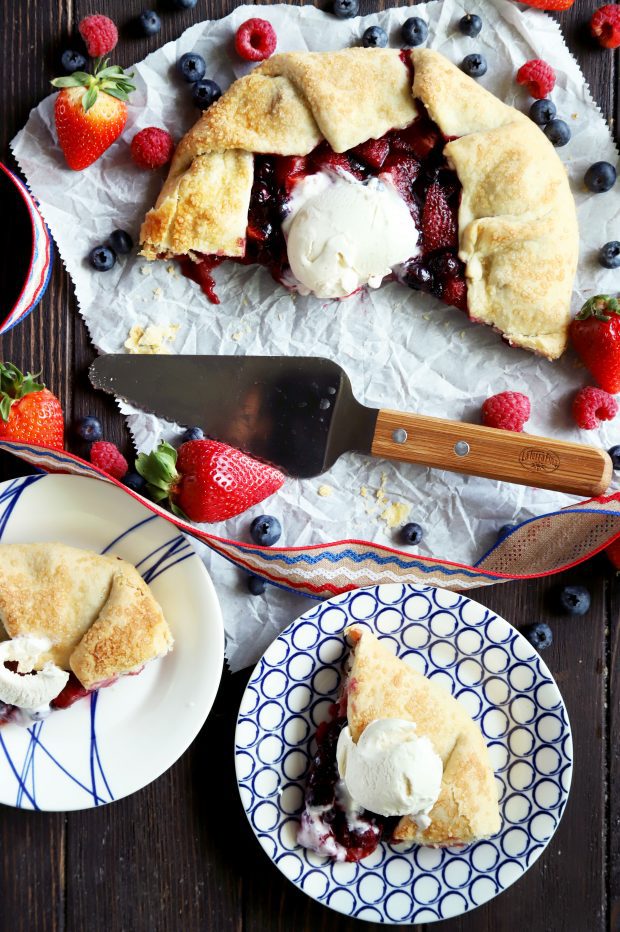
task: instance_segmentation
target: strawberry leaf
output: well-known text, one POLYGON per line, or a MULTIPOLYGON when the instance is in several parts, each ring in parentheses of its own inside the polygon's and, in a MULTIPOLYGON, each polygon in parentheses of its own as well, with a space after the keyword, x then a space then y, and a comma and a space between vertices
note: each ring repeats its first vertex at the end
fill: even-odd
POLYGON ((613 314, 620 315, 620 301, 616 298, 606 295, 596 295, 586 301, 580 311, 576 316, 575 320, 585 320, 592 317, 603 322, 608 322, 613 314))
POLYGON ((114 66, 105 67, 101 70, 97 72, 97 78, 106 78, 115 75, 123 75, 124 73, 122 68, 117 65, 112 65, 114 66))
POLYGON ((102 87, 102 91, 112 97, 119 100, 124 101, 128 101, 128 94, 125 90, 112 88, 102 87))
POLYGON ((157 501, 167 497, 172 484, 180 478, 176 469, 177 451, 163 440, 155 450, 149 454, 140 453, 136 460, 136 471, 142 476, 158 495, 157 501))
POLYGON ((77 72, 72 75, 53 79, 50 83, 57 88, 61 88, 85 86, 89 83, 89 79, 93 77, 83 72, 77 72))
POLYGON ((97 99, 98 95, 98 90, 97 86, 91 86, 82 97, 82 106, 85 113, 87 113, 94 105, 97 99))
POLYGON ((36 375, 28 372, 25 376, 13 363, 0 363, 0 416, 6 423, 9 419, 11 406, 27 395, 45 389, 44 384, 36 381, 40 374, 36 375))

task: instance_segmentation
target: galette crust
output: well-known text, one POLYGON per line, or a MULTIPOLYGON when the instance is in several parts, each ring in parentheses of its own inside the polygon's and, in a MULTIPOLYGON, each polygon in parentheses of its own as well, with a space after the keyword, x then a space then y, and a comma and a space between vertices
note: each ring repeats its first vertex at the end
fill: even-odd
POLYGON ((565 170, 551 143, 525 115, 500 101, 440 54, 427 48, 410 50, 414 81, 397 50, 352 48, 330 53, 282 53, 264 62, 249 75, 238 80, 204 114, 178 145, 168 178, 154 208, 146 216, 141 232, 142 254, 149 259, 198 253, 243 256, 253 173, 253 154, 306 155, 324 138, 337 153, 396 128, 406 127, 417 115, 416 101, 421 101, 446 137, 460 137, 446 144, 445 155, 457 173, 463 189, 459 217, 459 255, 466 265, 469 316, 498 329, 510 343, 556 359, 566 347, 571 292, 577 262, 578 234, 575 207, 565 170))
POLYGON ((167 652, 172 647, 172 636, 161 609, 135 567, 117 557, 104 556, 58 543, 0 544, 0 621, 8 637, 35 636, 48 638, 52 643, 50 651, 41 658, 41 664, 50 660, 65 670, 72 670, 83 685, 88 689, 122 674, 132 672, 149 661, 167 652))
POLYGON ((423 845, 446 845, 469 842, 496 834, 501 826, 496 785, 486 744, 479 728, 462 707, 448 692, 393 655, 368 629, 362 626, 351 626, 345 631, 353 647, 353 655, 347 690, 347 716, 352 738, 356 742, 369 723, 378 718, 401 718, 415 723, 418 735, 427 737, 442 760, 444 768, 440 795, 429 815, 432 824, 424 831, 410 818, 405 817, 398 823, 393 837, 399 841, 410 841, 423 845))

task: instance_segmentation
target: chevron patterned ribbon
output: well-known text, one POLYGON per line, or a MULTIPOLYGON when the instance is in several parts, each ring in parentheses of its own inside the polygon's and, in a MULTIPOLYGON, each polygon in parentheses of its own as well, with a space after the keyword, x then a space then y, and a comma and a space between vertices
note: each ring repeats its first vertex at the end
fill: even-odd
POLYGON ((459 591, 510 581, 552 575, 584 561, 620 538, 620 492, 577 503, 561 510, 530 519, 518 526, 472 566, 437 558, 415 555, 364 540, 342 540, 327 544, 287 548, 268 548, 229 539, 205 532, 134 492, 93 465, 70 453, 7 440, 0 440, 0 451, 5 451, 46 472, 79 475, 111 483, 152 511, 203 543, 240 568, 263 577, 272 584, 321 600, 352 589, 386 583, 422 583, 459 591))

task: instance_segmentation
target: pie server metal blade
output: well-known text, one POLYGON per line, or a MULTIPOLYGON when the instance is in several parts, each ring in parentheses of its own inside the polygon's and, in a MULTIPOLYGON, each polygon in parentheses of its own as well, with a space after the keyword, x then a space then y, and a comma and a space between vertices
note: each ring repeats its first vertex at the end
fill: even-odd
POLYGON ((123 354, 101 356, 91 366, 90 377, 92 384, 148 411, 186 426, 200 426, 207 434, 279 467, 290 476, 301 478, 316 476, 329 469, 341 454, 351 449, 369 454, 378 410, 366 408, 354 399, 348 375, 333 361, 318 357, 164 356, 123 354))
POLYGON ((343 452, 352 451, 521 484, 588 496, 599 495, 609 487, 613 466, 607 453, 599 448, 414 414, 365 407, 354 398, 349 378, 338 364, 320 357, 166 356, 123 354, 100 356, 90 368, 91 384, 183 426, 200 426, 205 433, 277 466, 292 477, 305 478, 316 476, 329 469, 343 452))

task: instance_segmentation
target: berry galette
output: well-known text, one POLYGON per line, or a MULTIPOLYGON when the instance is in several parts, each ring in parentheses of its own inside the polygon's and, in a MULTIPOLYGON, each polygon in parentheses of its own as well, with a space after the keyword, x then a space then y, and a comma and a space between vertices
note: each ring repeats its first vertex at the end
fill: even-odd
POLYGON ((10 722, 25 724, 44 716, 52 710, 65 708, 88 693, 114 682, 121 676, 139 673, 147 662, 168 653, 172 646, 172 636, 161 609, 135 567, 119 558, 106 556, 56 543, 0 544, 0 725, 10 722))
POLYGON ((340 861, 355 861, 370 855, 381 841, 410 842, 430 846, 458 846, 498 833, 501 823, 495 779, 485 741, 478 725, 446 690, 398 658, 365 626, 355 625, 345 631, 352 646, 348 675, 331 720, 318 726, 316 737, 317 749, 309 769, 298 843, 340 861))
POLYGON ((302 293, 340 299, 364 287, 377 287, 389 276, 415 289, 428 292, 498 330, 508 342, 556 359, 565 349, 578 242, 575 207, 563 165, 549 141, 525 115, 501 102, 435 51, 353 48, 331 53, 287 53, 274 56, 235 83, 204 114, 178 145, 168 177, 154 208, 148 212, 141 230, 142 255, 150 259, 178 257, 186 275, 198 282, 212 301, 217 303, 213 269, 227 258, 266 266, 277 281, 302 293))

